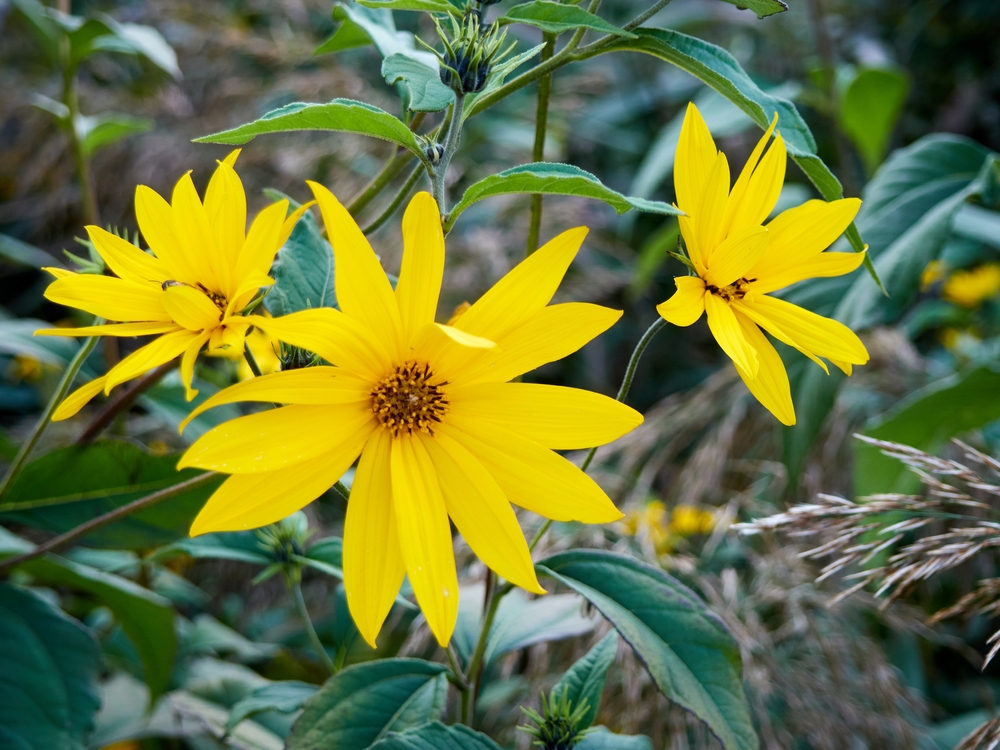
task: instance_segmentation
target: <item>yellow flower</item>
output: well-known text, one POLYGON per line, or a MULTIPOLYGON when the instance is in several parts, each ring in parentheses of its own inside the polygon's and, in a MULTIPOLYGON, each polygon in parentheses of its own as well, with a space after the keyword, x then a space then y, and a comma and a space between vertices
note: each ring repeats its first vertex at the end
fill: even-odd
POLYGON ((608 397, 572 388, 506 381, 577 350, 616 322, 622 313, 588 303, 548 304, 587 232, 584 227, 563 232, 516 267, 450 325, 435 324, 445 256, 439 209, 429 193, 416 194, 403 217, 403 260, 395 292, 366 238, 346 210, 325 187, 312 183, 335 254, 338 309, 320 308, 273 319, 252 317, 251 323, 290 344, 312 351, 334 365, 286 371, 238 384, 207 400, 191 416, 215 405, 243 401, 279 402, 286 406, 236 419, 209 431, 190 447, 178 466, 195 466, 233 474, 208 501, 191 528, 192 535, 257 527, 272 523, 307 505, 340 478, 360 454, 344 526, 344 580, 350 611, 363 636, 372 646, 406 573, 433 634, 447 645, 457 618, 458 587, 449 518, 479 557, 505 579, 532 592, 543 593, 511 503, 557 521, 612 522, 622 515, 599 486, 555 450, 607 444, 642 423, 642 415, 608 397))
POLYGON ((261 288, 274 282, 267 276, 277 250, 283 245, 305 206, 286 219, 288 204, 284 199, 261 210, 246 233, 246 203, 243 185, 233 168, 239 149, 220 162, 209 184, 203 205, 188 172, 175 184, 171 205, 148 186, 136 188, 135 205, 139 227, 153 254, 149 254, 98 226, 86 226, 91 241, 116 277, 74 273, 58 268, 46 268, 56 279, 45 292, 45 298, 119 323, 69 329, 53 328, 36 331, 36 335, 83 336, 158 336, 99 377, 68 396, 56 411, 55 421, 71 417, 101 390, 107 394, 115 387, 179 356, 188 401, 198 393, 191 388, 195 359, 206 343, 210 352, 228 349, 241 351, 248 324, 241 312, 261 288))
POLYGON ((994 263, 989 263, 970 270, 959 270, 954 272, 943 285, 942 295, 945 299, 965 307, 974 308, 996 295, 1000 290, 1000 264, 994 263))
POLYGON ((43 374, 43 366, 40 360, 28 355, 18 354, 13 357, 10 367, 10 377, 16 383, 22 382, 31 383, 35 383, 39 381, 43 374))
POLYGON ((783 212, 765 227, 761 225, 774 208, 783 183, 787 153, 780 134, 775 134, 773 145, 763 154, 777 122, 776 118, 751 155, 731 191, 727 156, 719 152, 696 106, 689 104, 676 151, 675 184, 678 206, 687 215, 679 217, 681 233, 696 275, 676 278, 677 293, 656 308, 663 318, 679 327, 692 325, 706 312, 710 330, 754 396, 786 426, 796 423, 787 374, 778 353, 759 328, 797 349, 828 371, 820 357, 826 358, 850 376, 852 365, 867 363, 869 354, 857 336, 844 325, 767 294, 807 278, 837 276, 853 271, 863 262, 864 253, 822 253, 850 225, 860 206, 860 200, 852 198, 828 202, 813 200, 783 212))
POLYGON ((919 287, 921 292, 925 291, 938 281, 943 278, 947 269, 942 260, 932 260, 927 264, 922 272, 919 287))
POLYGON ((680 536, 685 537, 700 534, 705 534, 711 531, 714 526, 714 517, 711 512, 691 505, 678 505, 673 510, 669 526, 670 531, 680 536))
POLYGON ((668 529, 666 521, 667 514, 665 504, 659 500, 650 500, 640 508, 630 511, 622 522, 624 532, 630 536, 646 536, 656 553, 661 553, 669 549, 668 529))
MULTIPOLYGON (((280 343, 278 339, 267 334, 259 328, 254 328, 246 337, 246 343, 262 374, 267 374, 278 372, 281 368, 281 361, 279 357, 280 343)), ((232 356, 238 359, 238 380, 243 381, 251 379, 254 375, 245 357, 241 356, 243 352, 235 352, 232 356)))

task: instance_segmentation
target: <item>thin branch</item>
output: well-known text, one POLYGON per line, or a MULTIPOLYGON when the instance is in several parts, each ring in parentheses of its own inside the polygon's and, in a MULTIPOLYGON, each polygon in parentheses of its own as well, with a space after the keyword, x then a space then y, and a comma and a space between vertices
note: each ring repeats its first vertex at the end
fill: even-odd
POLYGON ((361 230, 366 235, 378 230, 384 223, 390 219, 415 186, 424 170, 424 164, 418 163, 413 169, 405 182, 391 202, 381 214, 369 224, 361 230))
MULTIPOLYGON (((552 77, 551 73, 541 78, 539 82, 536 112, 535 135, 533 151, 533 162, 540 162, 544 160, 544 148, 546 137, 552 77)), ((526 255, 532 254, 538 247, 541 222, 543 195, 534 193, 531 197, 531 211, 526 251, 526 255)), ((556 41, 556 34, 544 34, 545 46, 541 54, 541 62, 547 61, 554 53, 556 41)))
POLYGON ((308 612, 299 580, 289 581, 289 586, 292 592, 296 610, 302 622, 310 642, 319 659, 330 675, 336 674, 337 669, 319 638, 308 612))
POLYGON ((109 401, 97 416, 77 439, 76 444, 80 445, 92 442, 108 427, 118 414, 126 411, 133 405, 137 398, 162 379, 165 375, 177 366, 179 361, 175 359, 156 368, 140 379, 132 382, 131 386, 117 394, 113 399, 109 401))

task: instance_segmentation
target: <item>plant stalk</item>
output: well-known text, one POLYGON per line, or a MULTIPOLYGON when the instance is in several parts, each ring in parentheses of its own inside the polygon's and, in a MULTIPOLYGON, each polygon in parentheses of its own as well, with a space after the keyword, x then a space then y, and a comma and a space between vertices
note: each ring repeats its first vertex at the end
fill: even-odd
MULTIPOLYGON (((536 110, 535 137, 533 149, 533 162, 540 162, 544 160, 544 154, 551 89, 552 74, 550 73, 539 80, 537 106, 536 110)), ((541 222, 543 195, 534 193, 531 197, 531 211, 526 251, 526 255, 530 255, 538 248, 541 222)), ((545 46, 541 53, 541 63, 547 62, 553 55, 555 50, 556 34, 544 34, 545 46)))
POLYGON ((79 114, 79 102, 75 82, 75 71, 69 65, 67 60, 63 62, 63 103, 68 111, 67 133, 71 143, 76 169, 80 183, 86 223, 101 226, 98 203, 96 196, 96 187, 89 157, 86 153, 75 127, 79 114))
POLYGON ((456 92, 449 122, 442 142, 443 152, 440 158, 430 171, 432 193, 442 217, 447 217, 446 175, 449 165, 458 147, 460 141, 463 122, 464 93, 456 92))
MULTIPOLYGON (((468 701, 463 701, 462 722, 471 727, 475 712, 475 706, 482 675, 483 659, 491 630, 501 600, 514 588, 512 584, 506 583, 496 591, 484 602, 485 610, 482 628, 466 672, 467 678, 472 685, 468 701)), ((495 576, 491 570, 488 575, 495 576)))
POLYGON ((385 165, 380 171, 358 195, 347 204, 347 210, 352 216, 356 216, 374 200, 392 181, 396 176, 400 174, 413 157, 410 152, 400 148, 396 153, 385 165))
POLYGON ((262 377, 262 372, 249 346, 249 344, 244 341, 244 357, 250 369, 255 377, 262 377))
MULTIPOLYGON (((21 472, 29 456, 49 424, 54 413, 70 389, 80 369, 96 345, 99 337, 90 337, 82 343, 76 354, 67 367, 56 389, 30 435, 21 447, 0 483, 0 500, 4 496, 21 472)), ((103 321, 97 320, 95 325, 103 321)))
POLYGON ((292 592, 296 609, 312 646, 320 660, 330 675, 336 674, 337 670, 333 662, 319 638, 308 612, 299 580, 290 580, 289 585, 292 592))
POLYGON ((45 554, 60 550, 85 535, 121 519, 183 493, 197 488, 221 476, 215 472, 206 472, 193 478, 158 491, 108 512, 82 524, 37 546, 32 550, 23 554, 0 561, 0 570, 19 565, 45 554))
POLYGON ((361 230, 366 235, 377 230, 389 220, 409 194, 418 181, 424 169, 423 164, 418 163, 413 169, 402 187, 383 212, 369 224, 361 230))
POLYGON ((179 361, 175 359, 156 368, 148 373, 140 379, 135 381, 126 389, 117 394, 115 398, 108 402, 102 410, 76 441, 77 445, 87 444, 94 440, 111 424, 115 417, 129 409, 137 399, 141 395, 158 382, 169 372, 179 365, 179 361))

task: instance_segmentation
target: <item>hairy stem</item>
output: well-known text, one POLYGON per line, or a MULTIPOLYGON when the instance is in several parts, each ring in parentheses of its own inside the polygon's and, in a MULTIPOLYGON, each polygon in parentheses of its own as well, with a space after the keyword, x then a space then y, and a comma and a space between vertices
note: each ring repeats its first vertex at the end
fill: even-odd
POLYGON ((361 230, 366 235, 375 231, 387 222, 397 210, 402 203, 408 196, 418 181, 424 170, 423 164, 418 163, 413 168, 406 181, 383 212, 369 224, 361 230))
POLYGON ((334 675, 337 670, 331 658, 320 640, 310 617, 304 598, 300 582, 296 579, 289 581, 289 586, 293 595, 296 610, 301 620, 312 647, 329 674, 334 675))
POLYGON ((37 546, 32 550, 21 555, 0 561, 0 570, 15 566, 36 558, 44 554, 58 551, 85 535, 121 519, 188 491, 195 489, 219 477, 216 472, 206 472, 193 478, 158 491, 88 521, 37 546))
MULTIPOLYGON (((658 0, 651 7, 627 23, 622 28, 626 31, 631 31, 639 27, 648 20, 669 4, 673 0, 658 0)), ((580 48, 577 52, 576 58, 579 59, 593 55, 602 48, 607 46, 621 37, 613 34, 608 34, 587 45, 580 48)))
MULTIPOLYGON (((539 80, 533 153, 533 162, 540 162, 544 160, 544 148, 546 136, 552 77, 550 73, 539 80)), ((541 223, 543 195, 534 193, 531 197, 531 211, 526 251, 526 255, 532 254, 538 247, 541 223)), ((545 34, 545 46, 541 53, 541 59, 543 63, 553 56, 555 48, 556 34, 545 34)))
POLYGON ((129 409, 137 399, 141 395, 158 382, 169 372, 179 365, 179 361, 175 359, 154 369, 119 393, 110 401, 106 405, 79 437, 76 442, 77 446, 94 441, 111 423, 115 417, 129 409))
POLYGON ((347 210, 352 216, 356 216, 374 200, 410 162, 414 157, 410 152, 400 148, 396 153, 385 165, 382 169, 356 197, 347 204, 347 210))
MULTIPOLYGON (((96 345, 99 337, 91 337, 84 341, 69 364, 63 376, 30 435, 21 447, 0 483, 0 499, 4 496, 21 472, 32 451, 48 426, 54 413, 69 391, 80 369, 96 345)), ((103 320, 96 320, 95 325, 100 324, 103 320)))
POLYGON ((456 92, 455 101, 452 106, 451 115, 441 143, 443 150, 441 157, 429 172, 432 185, 432 194, 438 204, 438 209, 442 216, 447 216, 447 199, 445 187, 447 170, 459 144, 463 122, 463 110, 465 97, 463 93, 456 92))

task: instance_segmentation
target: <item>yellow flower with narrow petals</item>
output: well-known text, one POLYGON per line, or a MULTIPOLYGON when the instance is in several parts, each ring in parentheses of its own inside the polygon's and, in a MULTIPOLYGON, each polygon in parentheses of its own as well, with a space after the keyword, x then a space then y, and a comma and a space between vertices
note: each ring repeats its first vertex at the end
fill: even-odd
POLYGON ((335 255, 338 309, 310 309, 274 319, 251 317, 252 324, 290 344, 312 351, 334 365, 286 371, 238 384, 208 399, 191 417, 212 406, 241 401, 278 402, 286 406, 242 417, 214 428, 191 446, 179 463, 233 474, 213 495, 193 523, 191 534, 254 528, 274 522, 305 506, 336 482, 360 455, 344 526, 344 582, 350 611, 364 639, 373 645, 406 573, 437 642, 448 644, 456 622, 459 592, 449 518, 482 561, 506 580, 540 594, 529 551, 511 504, 559 521, 610 522, 623 516, 602 489, 555 449, 577 449, 609 443, 642 423, 641 414, 606 396, 572 388, 507 381, 575 351, 616 323, 622 312, 587 303, 548 304, 587 233, 584 227, 562 233, 521 263, 449 325, 435 323, 446 255, 438 206, 428 193, 414 196, 403 217, 403 259, 395 291, 368 242, 348 212, 326 188, 311 182, 335 255))
POLYGON ((695 275, 675 278, 677 293, 656 308, 663 318, 679 327, 692 325, 706 312, 710 330, 753 395, 785 425, 796 423, 787 374, 781 359, 761 328, 778 340, 797 349, 828 372, 824 357, 850 376, 853 364, 866 364, 869 355, 857 335, 843 325, 768 294, 807 278, 839 276, 855 270, 863 261, 865 253, 823 253, 851 224, 860 207, 860 199, 850 198, 827 202, 815 200, 785 211, 763 226, 776 204, 785 176, 786 149, 780 134, 775 132, 777 117, 753 151, 731 191, 727 156, 718 150, 696 106, 689 104, 676 151, 675 186, 677 205, 687 215, 679 217, 680 229, 695 275), (764 153, 773 133, 775 142, 764 153))
POLYGON ((964 307, 973 308, 977 307, 987 300, 996 296, 1000 290, 1000 264, 994 263, 988 263, 972 269, 955 271, 945 282, 942 288, 942 296, 947 300, 955 303, 964 307))
POLYGON ((35 335, 128 337, 154 335, 158 337, 129 355, 106 373, 70 394, 57 409, 53 420, 69 419, 102 390, 107 394, 111 389, 179 356, 188 401, 198 393, 191 386, 195 360, 204 346, 211 352, 242 351, 248 324, 241 312, 261 288, 274 283, 268 275, 277 250, 284 244, 306 205, 287 218, 288 201, 279 201, 262 210, 246 231, 246 200, 243 186, 233 167, 240 150, 235 150, 215 169, 202 204, 189 173, 176 182, 170 204, 150 188, 141 185, 136 188, 135 207, 139 229, 153 253, 147 253, 121 238, 97 226, 86 226, 91 242, 116 277, 76 273, 56 268, 45 269, 57 278, 45 292, 46 299, 118 322, 77 328, 53 328, 37 331, 35 335))

